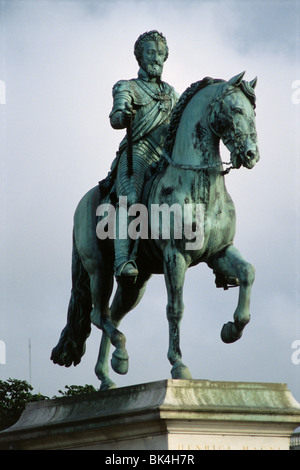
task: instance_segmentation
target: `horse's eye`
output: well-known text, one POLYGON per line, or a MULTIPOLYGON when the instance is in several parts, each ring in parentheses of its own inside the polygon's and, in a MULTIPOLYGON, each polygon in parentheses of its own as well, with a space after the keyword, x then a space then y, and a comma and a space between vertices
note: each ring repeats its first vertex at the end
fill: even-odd
POLYGON ((243 109, 239 108, 240 107, 236 107, 233 109, 237 114, 241 114, 242 116, 243 112, 243 109))

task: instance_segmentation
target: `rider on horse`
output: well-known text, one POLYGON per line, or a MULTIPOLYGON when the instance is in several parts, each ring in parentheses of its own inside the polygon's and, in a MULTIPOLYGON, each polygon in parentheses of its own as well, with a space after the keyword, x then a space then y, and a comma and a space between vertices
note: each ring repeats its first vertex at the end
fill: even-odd
MULTIPOLYGON (((110 116, 110 123, 114 129, 122 129, 127 128, 127 134, 121 142, 116 158, 112 164, 108 178, 100 183, 100 189, 104 189, 107 185, 111 188, 113 182, 114 190, 117 203, 116 208, 116 218, 118 227, 119 208, 118 203, 120 196, 126 196, 128 206, 141 202, 142 193, 145 181, 145 176, 149 167, 157 162, 160 158, 172 110, 180 97, 171 86, 161 80, 163 66, 168 56, 168 47, 165 37, 156 31, 143 33, 137 40, 134 47, 134 53, 140 67, 138 74, 138 78, 129 80, 122 80, 116 83, 113 88, 113 106, 110 116)), ((136 277, 138 273, 134 258, 131 254, 132 242, 129 238, 122 239, 117 232, 115 242, 115 272, 117 279, 121 276, 132 278, 136 277)), ((128 225, 131 220, 128 216, 128 225)))

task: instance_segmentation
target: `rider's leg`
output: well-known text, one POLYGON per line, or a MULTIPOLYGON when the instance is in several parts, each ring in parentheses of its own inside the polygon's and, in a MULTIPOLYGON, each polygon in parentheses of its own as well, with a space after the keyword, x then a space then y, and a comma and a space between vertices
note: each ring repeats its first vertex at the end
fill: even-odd
POLYGON ((138 275, 138 271, 134 259, 131 259, 131 251, 133 247, 132 241, 128 233, 128 227, 131 219, 128 216, 128 208, 139 201, 139 194, 136 187, 135 180, 135 173, 131 176, 128 175, 127 162, 127 156, 125 151, 120 158, 116 181, 116 192, 118 200, 116 210, 116 238, 114 243, 115 251, 115 274, 117 278, 122 276, 134 278, 138 275))
POLYGON ((121 276, 131 277, 135 277, 139 274, 134 259, 131 259, 131 253, 133 246, 133 242, 128 234, 128 230, 129 220, 127 214, 125 219, 121 216, 120 212, 125 209, 118 207, 116 211, 116 222, 117 226, 116 235, 116 239, 114 240, 115 254, 115 274, 118 279, 121 276), (122 225, 120 228, 120 223, 122 225))

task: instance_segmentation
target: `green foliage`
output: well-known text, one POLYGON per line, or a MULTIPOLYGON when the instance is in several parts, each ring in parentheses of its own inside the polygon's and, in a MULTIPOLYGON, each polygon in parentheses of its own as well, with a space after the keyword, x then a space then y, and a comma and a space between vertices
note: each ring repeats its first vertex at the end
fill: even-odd
POLYGON ((18 420, 27 403, 48 399, 48 397, 38 394, 32 394, 33 387, 25 381, 10 378, 6 381, 0 381, 0 431, 11 426, 18 420))
MULTIPOLYGON (((0 381, 0 431, 5 429, 11 426, 17 422, 25 408, 26 404, 32 402, 49 399, 50 398, 39 393, 40 394, 32 394, 33 387, 27 382, 23 380, 13 379, 10 378, 6 381, 0 381)), ((60 390, 58 392, 63 397, 67 397, 94 392, 98 391, 91 385, 86 385, 84 386, 71 385, 71 386, 66 385, 64 391, 60 390)), ((51 398, 58 398, 57 395, 51 398)))
MULTIPOLYGON (((63 391, 61 390, 57 391, 64 397, 66 397, 73 396, 83 394, 95 392, 97 391, 92 385, 88 385, 86 384, 85 386, 81 386, 73 385, 70 386, 66 385, 65 388, 67 390, 63 391)), ((58 398, 56 397, 55 397, 53 398, 58 398)))

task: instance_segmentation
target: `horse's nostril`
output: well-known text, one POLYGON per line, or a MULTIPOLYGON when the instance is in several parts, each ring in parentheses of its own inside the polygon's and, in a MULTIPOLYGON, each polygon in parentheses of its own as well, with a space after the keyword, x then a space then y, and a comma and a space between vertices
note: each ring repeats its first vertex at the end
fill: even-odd
POLYGON ((255 155, 255 152, 252 150, 248 150, 246 154, 246 157, 249 159, 254 159, 255 155))

